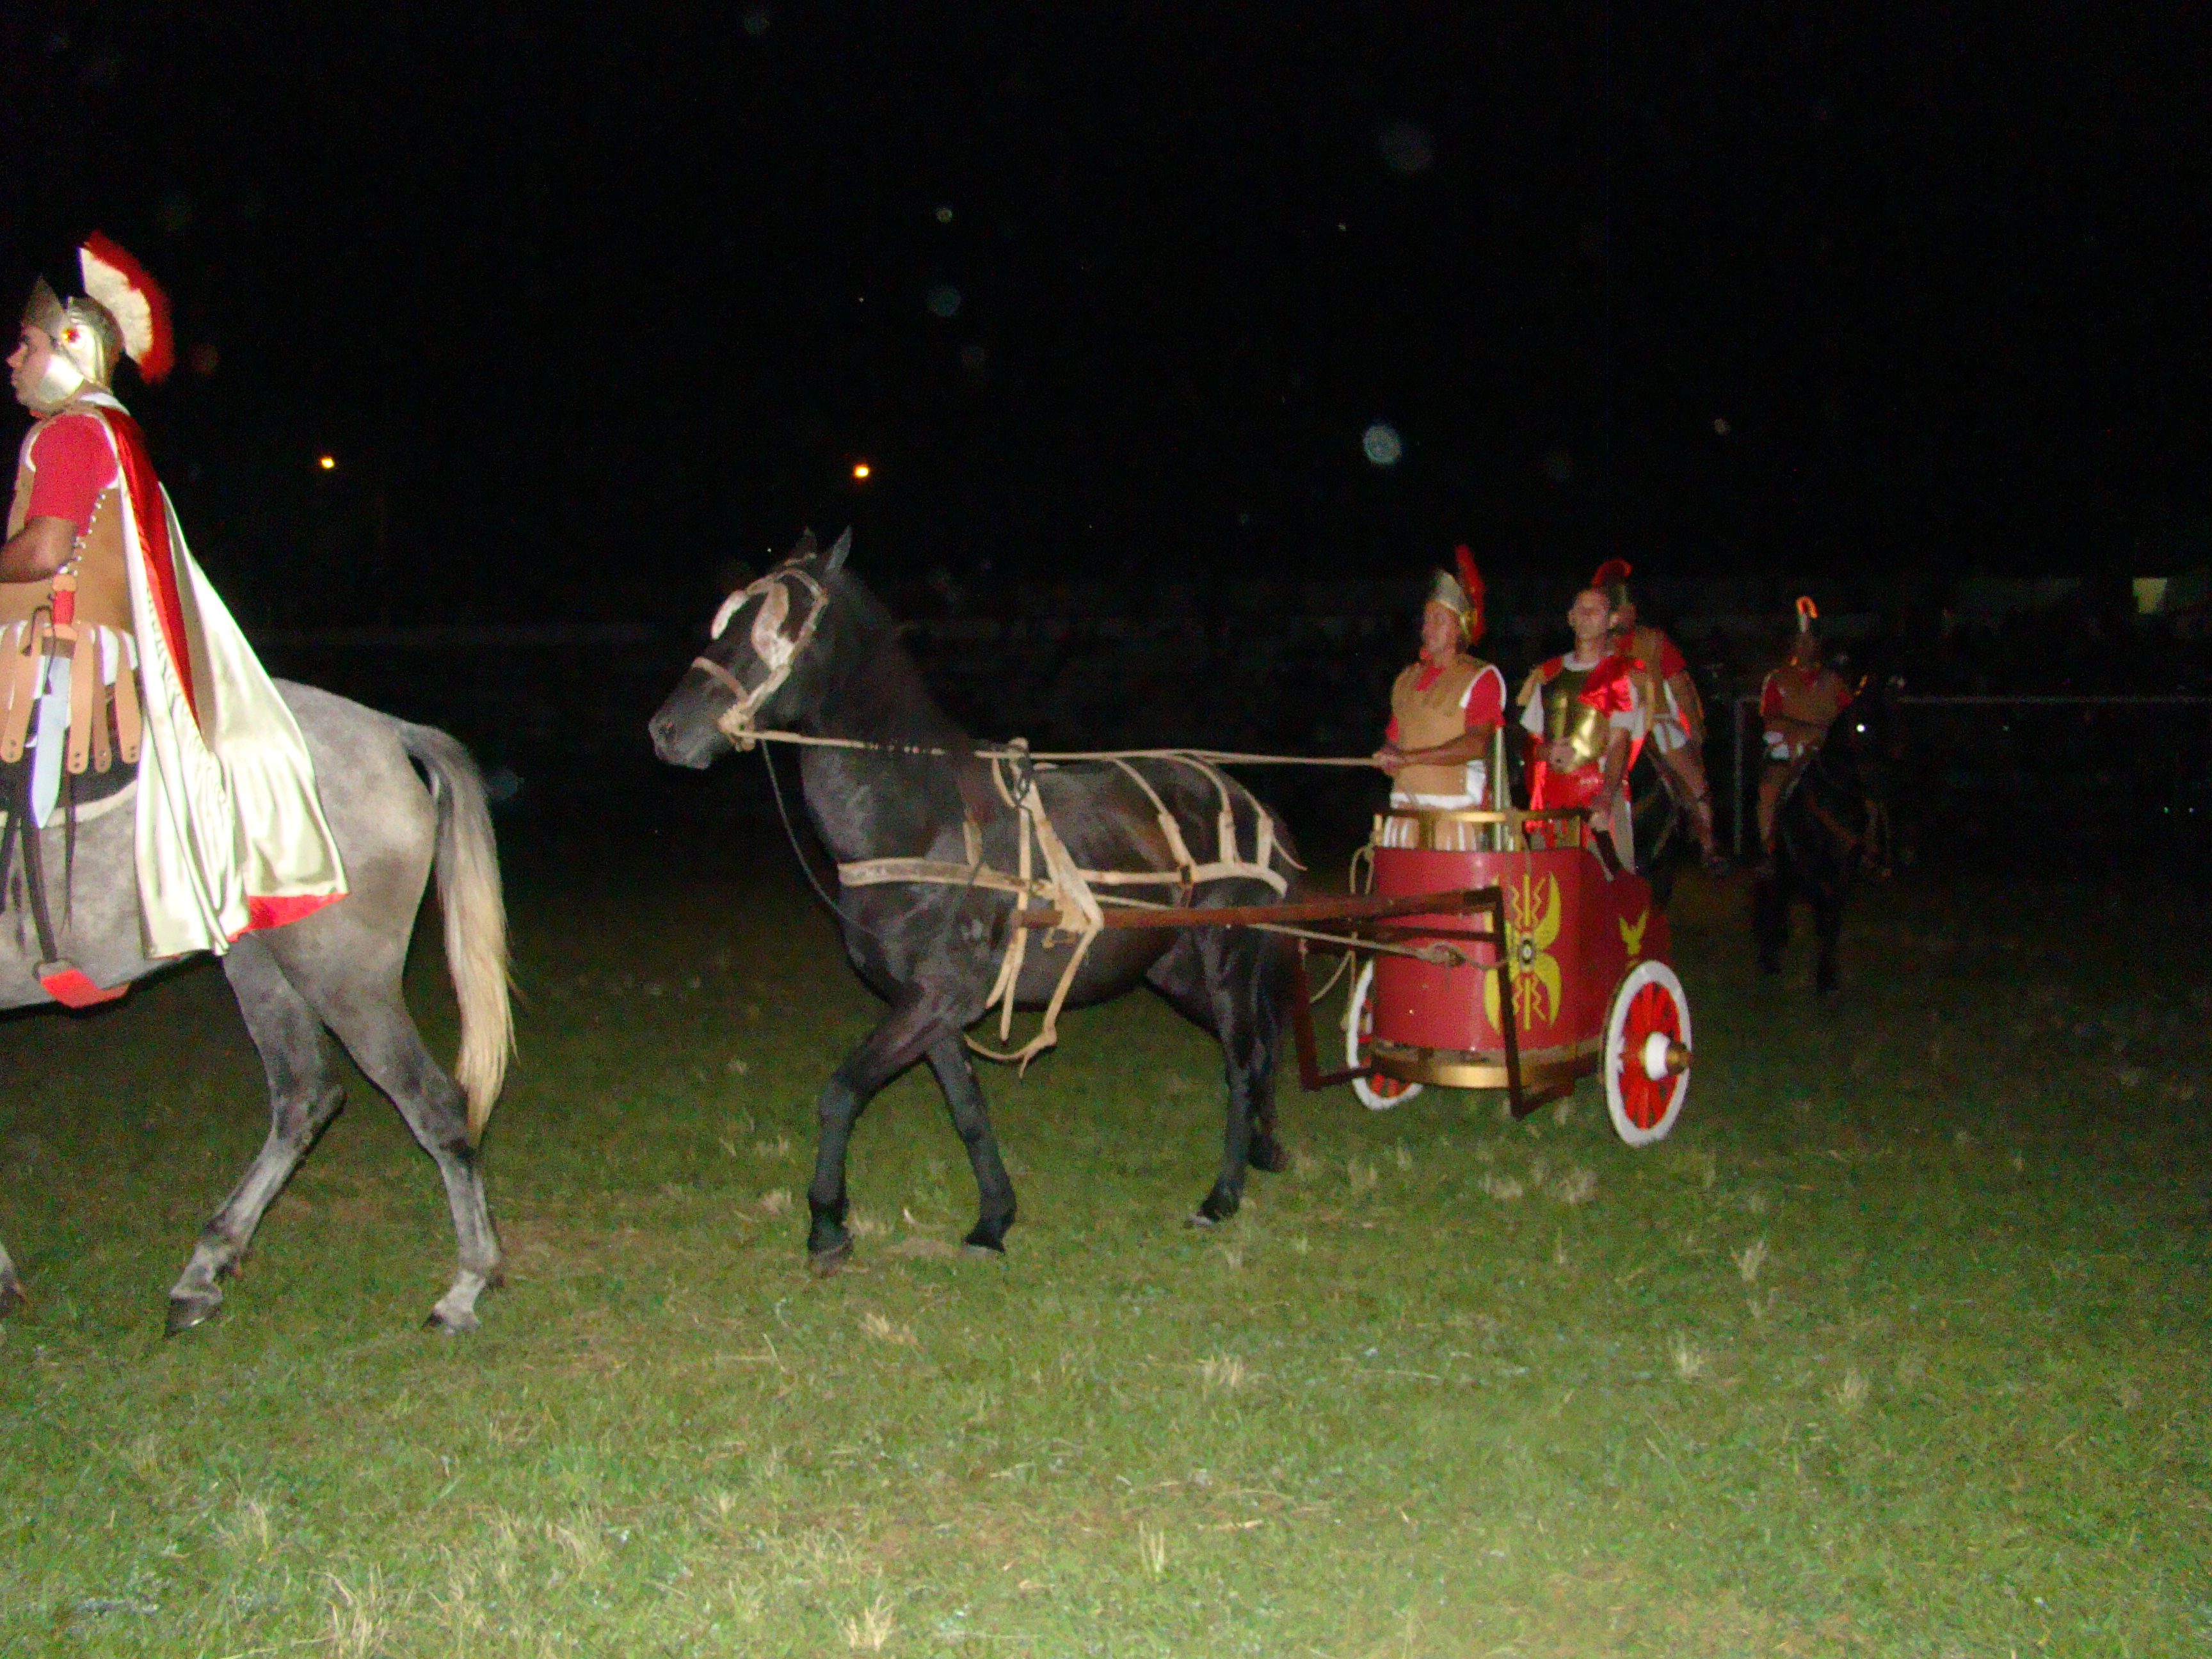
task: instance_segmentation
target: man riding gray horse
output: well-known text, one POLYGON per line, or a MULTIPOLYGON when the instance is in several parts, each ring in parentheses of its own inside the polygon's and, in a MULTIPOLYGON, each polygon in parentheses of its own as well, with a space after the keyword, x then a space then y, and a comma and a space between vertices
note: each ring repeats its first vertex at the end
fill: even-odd
MULTIPOLYGON (((81 252, 86 293, 65 301, 43 281, 34 288, 9 364, 15 395, 38 417, 21 450, 0 568, 0 1007, 110 1001, 145 973, 202 951, 220 954, 269 1078, 272 1125, 261 1154, 207 1226, 170 1298, 169 1328, 182 1329, 212 1314, 265 1208, 343 1100, 321 1041, 327 1027, 395 1103, 443 1176, 460 1245, 461 1269, 430 1319, 448 1331, 474 1328, 476 1300, 501 1265, 472 1149, 502 1080, 510 1043, 503 906, 482 781, 466 751, 444 733, 401 722, 313 689, 271 682, 191 556, 138 429, 110 387, 125 356, 155 380, 171 359, 165 299, 126 252, 97 235, 81 252), (399 977, 422 890, 435 868, 463 1023, 458 1087, 424 1048, 400 996, 399 977)), ((0 1250, 0 1314, 22 1297, 15 1267, 0 1250)))

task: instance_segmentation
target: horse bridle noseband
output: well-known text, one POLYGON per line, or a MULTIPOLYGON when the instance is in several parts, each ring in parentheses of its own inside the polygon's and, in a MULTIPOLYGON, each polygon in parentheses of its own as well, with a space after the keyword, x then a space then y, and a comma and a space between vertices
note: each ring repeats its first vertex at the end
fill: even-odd
POLYGON ((749 689, 726 668, 702 653, 695 657, 692 665, 724 686, 734 698, 731 706, 716 717, 715 724, 741 752, 754 748, 757 743, 755 715, 766 701, 781 686, 815 634, 830 600, 825 586, 809 573, 794 566, 770 573, 727 598, 710 624, 710 640, 719 639, 734 617, 757 594, 768 598, 760 615, 754 619, 751 641, 755 654, 769 670, 759 684, 749 689), (794 580, 810 592, 813 601, 795 639, 785 640, 781 628, 789 604, 786 579, 794 580))

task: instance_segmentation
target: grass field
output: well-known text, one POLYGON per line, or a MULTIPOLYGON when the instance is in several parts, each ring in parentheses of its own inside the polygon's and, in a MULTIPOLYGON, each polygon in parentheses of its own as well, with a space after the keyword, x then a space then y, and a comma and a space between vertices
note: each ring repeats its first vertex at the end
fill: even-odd
MULTIPOLYGON (((1779 986, 1753 977, 1737 890, 1680 895, 1674 952, 1696 1006, 1699 1067, 1681 1127, 1653 1150, 1618 1145, 1594 1089, 1520 1127, 1488 1097, 1434 1091, 1388 1115, 1361 1111, 1346 1090, 1283 1099, 1291 1172, 1257 1177, 1243 1217, 1211 1233, 1182 1224, 1212 1177, 1221 1109, 1213 1050, 1149 999, 1074 1016, 1026 1081, 985 1074, 1023 1205, 1005 1261, 951 1252, 973 1216, 973 1184, 926 1072, 886 1091, 856 1138, 857 1265, 825 1284, 802 1263, 812 1093, 873 1016, 781 848, 724 853, 726 878, 679 877, 701 854, 671 840, 665 859, 526 848, 513 875, 523 1050, 487 1154, 512 1276, 471 1340, 416 1328, 448 1277, 453 1243, 431 1169, 365 1085, 269 1217, 246 1276, 211 1327, 165 1340, 161 1299, 202 1220, 262 1137, 259 1076, 218 972, 189 970, 93 1020, 20 1019, 0 1029, 0 1225, 34 1299, 0 1330, 0 1653, 1464 1655, 2148 1655, 2212 1652, 2212 1452, 2206 1096, 2212 981, 2189 908, 2147 881, 2126 893, 1917 879, 1863 903, 1847 933, 1845 1006, 1816 1010, 1801 955, 1779 986)), ((440 960, 419 949, 415 992, 436 1046, 453 1044, 440 960)))

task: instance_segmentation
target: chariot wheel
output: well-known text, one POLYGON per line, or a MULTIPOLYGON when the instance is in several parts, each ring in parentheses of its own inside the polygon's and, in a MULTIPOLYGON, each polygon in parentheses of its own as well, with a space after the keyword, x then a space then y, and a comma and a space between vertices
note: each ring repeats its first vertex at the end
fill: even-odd
MULTIPOLYGON (((1350 996, 1346 1018, 1346 1056, 1347 1066, 1362 1067, 1369 1064, 1373 1022, 1372 987, 1375 963, 1371 957, 1361 966, 1350 996)), ((1360 1101, 1370 1109, 1382 1112, 1421 1093, 1423 1085, 1379 1075, 1353 1079, 1352 1086, 1360 1101)))
POLYGON ((1687 999, 1678 976, 1667 963, 1650 959, 1638 964, 1623 980, 1612 998, 1601 1060, 1609 1112, 1618 1135, 1630 1146, 1644 1146, 1664 1138, 1673 1127, 1687 1093, 1691 1076, 1692 1026, 1687 999))

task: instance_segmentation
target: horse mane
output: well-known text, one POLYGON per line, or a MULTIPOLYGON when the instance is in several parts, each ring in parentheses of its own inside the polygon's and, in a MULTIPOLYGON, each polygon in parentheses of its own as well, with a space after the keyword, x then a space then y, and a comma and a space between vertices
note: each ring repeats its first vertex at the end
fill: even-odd
POLYGON ((834 611, 821 639, 830 648, 819 668, 820 720, 828 734, 896 745, 968 753, 975 747, 970 736, 943 710, 900 636, 899 623, 860 580, 848 570, 839 570, 826 583, 834 611))

